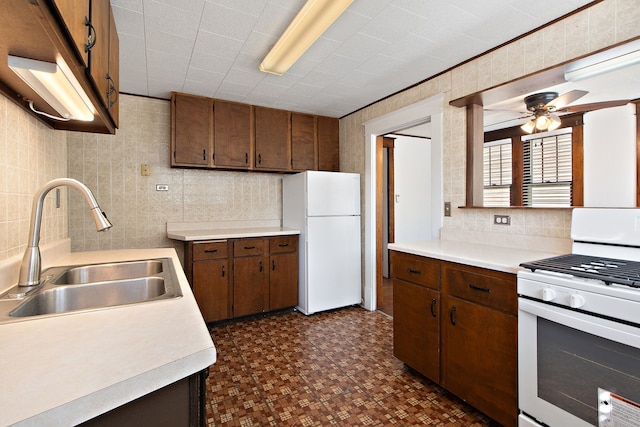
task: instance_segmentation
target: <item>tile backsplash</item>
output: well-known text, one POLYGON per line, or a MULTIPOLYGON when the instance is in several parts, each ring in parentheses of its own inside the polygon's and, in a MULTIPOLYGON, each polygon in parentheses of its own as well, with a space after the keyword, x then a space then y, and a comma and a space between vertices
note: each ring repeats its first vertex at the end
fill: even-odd
POLYGON ((101 135, 69 132, 69 176, 80 180, 94 190, 97 200, 115 227, 105 233, 97 233, 79 195, 71 194, 69 235, 73 251, 131 248, 174 247, 181 253, 182 243, 166 238, 166 223, 237 220, 281 220, 281 174, 169 168, 170 136, 170 101, 123 95, 120 98, 120 126, 115 135, 101 135), (150 165, 150 176, 141 176, 141 164, 150 165), (168 185, 168 191, 155 191, 158 184, 168 185))
MULTIPOLYGON (((0 95, 0 261, 23 253, 27 243, 29 231, 33 197, 40 187, 52 179, 67 176, 67 133, 62 131, 54 131, 28 114, 4 96, 0 95)), ((67 225, 67 203, 62 203, 59 209, 55 207, 55 198, 53 192, 45 200, 43 212, 40 243, 45 244, 65 238, 68 234, 67 225)), ((61 189, 61 199, 66 200, 66 189, 61 189)))

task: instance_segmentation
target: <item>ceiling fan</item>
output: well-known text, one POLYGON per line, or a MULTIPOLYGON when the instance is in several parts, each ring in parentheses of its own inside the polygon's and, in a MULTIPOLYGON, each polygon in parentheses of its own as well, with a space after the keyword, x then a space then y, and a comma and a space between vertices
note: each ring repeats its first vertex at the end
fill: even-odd
POLYGON ((521 126, 522 130, 527 133, 532 133, 542 131, 551 131, 557 129, 561 124, 561 120, 558 114, 584 112, 624 105, 631 101, 627 100, 620 100, 599 102, 570 106, 571 103, 588 94, 588 91, 582 90, 572 90, 561 95, 556 92, 542 92, 529 95, 524 98, 526 107, 529 113, 517 119, 530 118, 530 120, 521 126))

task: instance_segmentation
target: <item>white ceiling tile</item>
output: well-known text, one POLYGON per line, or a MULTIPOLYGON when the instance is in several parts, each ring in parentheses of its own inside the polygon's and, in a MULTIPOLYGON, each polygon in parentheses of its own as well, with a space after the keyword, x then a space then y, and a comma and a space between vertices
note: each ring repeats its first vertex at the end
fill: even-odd
POLYGON ((304 4, 303 0, 111 0, 120 40, 120 85, 122 92, 168 98, 172 90, 237 101, 249 100, 261 105, 340 117, 471 58, 586 4, 590 0, 539 0, 534 7, 519 0, 357 0, 282 77, 259 72, 256 67, 304 4))

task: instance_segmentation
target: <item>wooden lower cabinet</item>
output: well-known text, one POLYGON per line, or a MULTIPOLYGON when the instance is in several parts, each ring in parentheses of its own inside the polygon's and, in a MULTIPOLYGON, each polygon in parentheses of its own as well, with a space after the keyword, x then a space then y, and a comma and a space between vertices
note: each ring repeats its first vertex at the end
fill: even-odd
POLYGON ((249 238, 214 241, 205 241, 185 242, 185 273, 191 285, 198 305, 205 321, 212 322, 296 306, 298 302, 298 235, 288 235, 260 238, 249 238))
POLYGON ((208 370, 204 370, 148 394, 125 404, 79 425, 85 427, 111 427, 115 426, 122 427, 152 426, 163 427, 184 427, 207 426, 205 406, 206 398, 206 386, 205 381, 208 370))
POLYGON ((394 303, 394 355, 409 366, 445 388, 506 427, 517 425, 517 301, 516 278, 514 274, 505 273, 392 251, 391 256, 394 303))
POLYGON ((439 344, 440 340, 440 318, 439 314, 440 292, 402 280, 393 280, 394 355, 420 373, 435 382, 440 382, 439 344))

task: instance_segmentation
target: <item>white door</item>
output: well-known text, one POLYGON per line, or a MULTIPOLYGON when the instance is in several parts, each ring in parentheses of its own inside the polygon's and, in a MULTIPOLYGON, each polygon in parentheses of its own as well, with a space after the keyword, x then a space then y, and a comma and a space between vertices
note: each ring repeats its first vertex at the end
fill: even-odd
POLYGON ((361 263, 360 216, 349 216, 345 217, 309 217, 306 240, 307 258, 307 314, 330 309, 361 303, 361 263))

